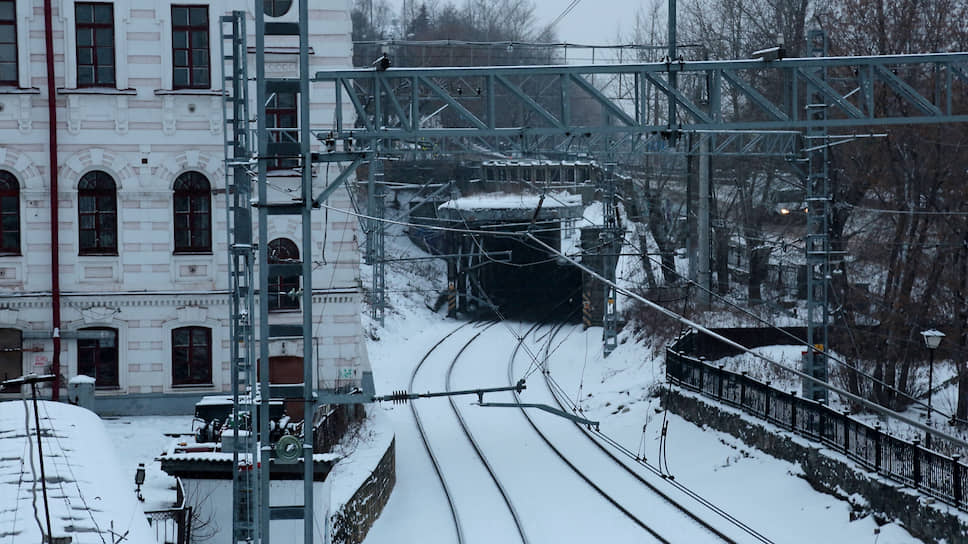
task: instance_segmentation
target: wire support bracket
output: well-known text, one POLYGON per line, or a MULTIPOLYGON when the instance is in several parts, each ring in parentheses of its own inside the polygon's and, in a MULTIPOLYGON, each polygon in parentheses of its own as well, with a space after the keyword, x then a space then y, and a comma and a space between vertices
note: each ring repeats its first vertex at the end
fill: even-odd
POLYGON ((410 393, 402 390, 393 392, 392 394, 383 396, 373 396, 372 401, 377 402, 390 401, 398 404, 421 398, 448 397, 452 396, 469 395, 473 394, 478 396, 478 401, 483 407, 483 395, 487 393, 507 391, 513 391, 520 393, 526 389, 525 379, 521 379, 513 386, 474 389, 442 392, 410 393))
POLYGON ((574 421, 574 422, 592 427, 598 432, 600 422, 587 419, 545 404, 533 403, 485 403, 481 402, 478 406, 487 407, 500 407, 523 408, 534 408, 574 421))

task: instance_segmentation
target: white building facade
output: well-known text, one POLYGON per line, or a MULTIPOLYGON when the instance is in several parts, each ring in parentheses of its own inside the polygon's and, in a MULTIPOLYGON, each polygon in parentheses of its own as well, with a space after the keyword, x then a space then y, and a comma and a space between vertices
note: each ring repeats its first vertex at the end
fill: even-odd
MULTIPOLYGON (((56 127, 50 126, 44 2, 40 0, 0 0, 0 378, 52 371, 56 335, 60 344, 59 371, 66 380, 82 373, 96 378, 99 413, 187 413, 197 397, 230 390, 228 278, 226 238, 226 177, 224 168, 220 16, 232 10, 248 10, 249 43, 254 45, 252 2, 221 0, 154 0, 99 2, 54 0, 51 13, 56 127), (59 266, 52 267, 52 197, 56 201, 59 266), (59 302, 60 324, 54 324, 54 304, 59 302), (56 198, 50 193, 54 173, 58 184, 56 198), (49 153, 55 130, 56 154, 49 153)), ((356 219, 350 215, 324 210, 313 212, 313 248, 299 248, 299 221, 275 216, 269 225, 270 247, 280 258, 313 259, 315 367, 319 389, 339 389, 360 384, 370 373, 360 326, 361 295, 356 219)), ((352 65, 350 0, 317 0, 310 4, 310 71, 352 65)), ((301 346, 277 342, 271 346, 270 377, 301 373, 301 346)), ((267 76, 294 74, 297 55, 281 38, 269 37, 267 76)), ((271 320, 286 322, 286 314, 298 300, 287 295, 296 285, 286 278, 270 278, 271 320)), ((292 97, 278 96, 268 112, 270 126, 293 126, 298 117, 292 97)), ((295 21, 297 8, 291 0, 266 0, 268 20, 295 21)), ((313 128, 325 129, 335 105, 322 102, 311 96, 313 128)), ((272 175, 274 187, 282 191, 299 177, 281 168, 272 175)), ((340 189, 327 204, 350 210, 349 193, 340 189)), ((337 175, 320 168, 317 176, 337 175)))

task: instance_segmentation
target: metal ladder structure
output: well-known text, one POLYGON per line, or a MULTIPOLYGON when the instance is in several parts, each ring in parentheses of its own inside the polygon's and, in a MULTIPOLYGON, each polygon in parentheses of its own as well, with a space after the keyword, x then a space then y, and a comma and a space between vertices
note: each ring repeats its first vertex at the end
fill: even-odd
POLYGON ((249 100, 246 31, 246 12, 234 10, 231 15, 220 16, 221 50, 222 60, 225 175, 229 269, 230 311, 230 347, 233 403, 232 422, 235 447, 233 451, 233 542, 253 542, 259 511, 259 473, 255 469, 258 465, 259 454, 256 435, 253 427, 258 399, 254 358, 255 344, 253 321, 256 314, 254 281, 255 261, 255 246, 253 238, 251 206, 251 133, 249 127, 249 100))

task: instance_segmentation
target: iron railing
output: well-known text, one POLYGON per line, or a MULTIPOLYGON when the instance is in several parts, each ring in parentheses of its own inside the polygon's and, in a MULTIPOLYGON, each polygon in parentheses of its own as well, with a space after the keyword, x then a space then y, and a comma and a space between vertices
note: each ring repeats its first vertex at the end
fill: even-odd
POLYGON ((148 520, 149 526, 155 530, 157 544, 189 544, 191 540, 191 529, 193 508, 187 505, 181 479, 176 478, 176 495, 178 505, 165 509, 145 511, 148 520))
POLYGON ((150 511, 145 511, 149 524, 155 531, 157 544, 188 544, 191 540, 191 529, 192 507, 183 506, 178 508, 150 511))
POLYGON ((721 366, 711 365, 702 358, 690 355, 686 351, 696 344, 696 332, 691 331, 666 348, 666 374, 671 383, 696 392, 825 445, 857 462, 867 469, 887 478, 919 490, 957 508, 968 511, 968 504, 964 492, 968 483, 968 466, 961 462, 959 454, 948 456, 922 446, 917 440, 910 442, 883 432, 878 422, 871 426, 854 418, 847 412, 838 412, 823 404, 797 395, 796 391, 782 391, 741 373, 730 372, 721 366))

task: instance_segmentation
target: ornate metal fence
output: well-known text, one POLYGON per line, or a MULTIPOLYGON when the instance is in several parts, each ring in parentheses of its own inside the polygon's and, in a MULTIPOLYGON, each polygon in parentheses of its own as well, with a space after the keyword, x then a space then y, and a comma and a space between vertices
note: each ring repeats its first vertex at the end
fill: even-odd
POLYGON ((187 544, 191 543, 192 507, 186 505, 183 488, 180 479, 176 479, 176 486, 177 501, 180 506, 159 510, 145 511, 150 526, 156 531, 156 541, 160 544, 187 544))
POLYGON ((666 364, 667 378, 678 386, 698 392, 721 403, 740 409, 747 413, 821 443, 843 454, 880 475, 916 489, 963 510, 968 510, 964 491, 968 482, 968 468, 957 454, 950 457, 924 447, 917 441, 909 442, 882 432, 878 422, 871 426, 851 417, 849 413, 838 412, 821 403, 798 396, 795 392, 782 391, 746 375, 729 371, 686 353, 695 344, 694 331, 686 334, 666 349, 666 364))
POLYGON ((183 507, 163 510, 145 511, 150 525, 155 531, 157 542, 165 544, 188 544, 190 540, 190 524, 192 512, 192 507, 183 507))

